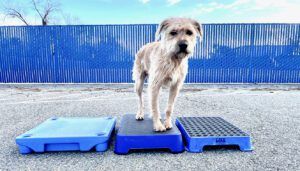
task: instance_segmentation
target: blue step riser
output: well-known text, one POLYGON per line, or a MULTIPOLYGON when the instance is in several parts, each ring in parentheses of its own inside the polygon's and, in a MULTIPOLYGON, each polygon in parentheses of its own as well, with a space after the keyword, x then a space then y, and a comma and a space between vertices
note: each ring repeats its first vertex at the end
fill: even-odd
POLYGON ((153 129, 153 124, 152 119, 148 118, 144 118, 144 120, 140 121, 136 121, 134 114, 125 114, 121 120, 120 127, 116 136, 115 147, 114 152, 117 154, 129 154, 130 150, 141 149, 169 149, 173 153, 179 153, 184 151, 184 147, 182 137, 180 132, 175 126, 170 130, 166 132, 155 132, 153 129))
MULTIPOLYGON (((214 117, 206 117, 210 119, 201 119, 201 117, 196 117, 190 118, 180 117, 175 123, 179 130, 175 130, 175 126, 171 132, 158 133, 153 131, 152 124, 152 120, 146 119, 143 121, 136 121, 133 115, 125 115, 121 121, 120 128, 116 136, 115 149, 115 153, 120 154, 128 154, 129 150, 140 149, 168 149, 174 153, 178 153, 184 151, 184 143, 185 143, 187 151, 192 152, 203 152, 203 148, 206 146, 221 146, 234 145, 239 146, 241 151, 252 151, 251 142, 251 137, 226 121, 220 118, 214 117), (211 127, 215 126, 220 127, 222 125, 227 128, 220 132, 226 132, 223 134, 228 134, 227 130, 241 131, 240 134, 245 135, 246 136, 211 136, 199 137, 191 136, 188 130, 192 129, 185 126, 191 126, 193 130, 200 122, 202 127, 207 127, 208 122, 211 127), (194 123, 191 125, 186 125, 179 120, 184 120, 191 119, 188 121, 183 121, 187 123, 194 123), (146 129, 142 131, 140 128, 146 129)), ((20 154, 28 154, 34 152, 38 153, 56 151, 89 151, 93 149, 97 151, 105 151, 108 147, 113 135, 116 121, 114 118, 109 117, 104 119, 108 124, 109 128, 101 131, 103 128, 99 128, 101 133, 106 131, 106 133, 102 134, 98 138, 94 136, 92 137, 87 136, 85 137, 66 137, 54 138, 51 129, 44 129, 46 126, 55 128, 55 122, 61 122, 59 118, 51 119, 48 120, 39 126, 16 138, 16 142, 19 147, 20 154), (43 138, 32 138, 36 136, 49 135, 49 131, 52 136, 43 138), (41 127, 47 134, 42 134, 41 127), (107 133, 108 137, 105 136, 107 133)), ((94 131, 87 134, 89 135, 94 134, 96 135, 94 131)), ((77 128, 78 120, 74 126, 77 128)), ((196 130, 201 132, 201 129, 196 130)), ((211 134, 214 131, 210 131, 211 134)), ((64 121, 63 121, 65 123, 69 123, 64 121)))
POLYGON ((105 117, 101 118, 52 118, 47 120, 41 124, 27 132, 21 135, 16 138, 16 142, 19 147, 20 154, 39 153, 55 151, 82 151, 82 152, 94 150, 99 151, 106 151, 110 142, 112 134, 113 135, 116 122, 116 118, 110 117, 105 117), (85 125, 85 127, 78 129, 78 125, 85 125))
MULTIPOLYGON (((176 125, 182 133, 187 152, 203 152, 203 148, 206 146, 223 146, 234 145, 239 147, 241 151, 252 151, 251 138, 246 134, 236 127, 229 123, 224 120, 217 117, 207 117, 213 119, 205 119, 205 117, 191 117, 193 118, 185 117, 181 117, 176 119, 176 125), (199 133, 199 136, 194 136, 189 133, 190 127, 194 127, 192 130, 196 129, 197 132, 202 131, 208 127, 207 123, 211 123, 209 125, 211 128, 216 130, 216 127, 218 127, 218 134, 232 134, 232 131, 227 130, 235 130, 241 131, 239 134, 242 133, 242 136, 238 135, 226 136, 205 136, 199 133), (222 130, 220 129, 221 125, 225 128, 222 130), (186 125, 186 123, 194 123, 190 124, 186 125)), ((208 133, 212 135, 213 130, 209 130, 208 133)), ((195 132, 194 130, 190 132, 195 132)))

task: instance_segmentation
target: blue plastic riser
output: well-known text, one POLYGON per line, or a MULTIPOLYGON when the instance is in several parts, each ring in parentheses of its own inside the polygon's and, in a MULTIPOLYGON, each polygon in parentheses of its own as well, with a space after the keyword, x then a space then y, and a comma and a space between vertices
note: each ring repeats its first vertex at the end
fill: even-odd
POLYGON ((64 151, 88 151, 92 150, 101 151, 105 151, 109 146, 110 138, 114 130, 116 118, 110 117, 104 117, 100 118, 51 118, 47 120, 43 123, 29 131, 21 135, 16 138, 16 142, 19 147, 20 154, 26 154, 30 153, 35 152, 64 151))
POLYGON ((250 136, 235 126, 229 123, 223 119, 219 117, 180 117, 176 119, 176 124, 180 130, 183 135, 186 145, 187 151, 194 152, 203 152, 203 146, 235 145, 239 146, 241 151, 252 151, 251 142, 250 136))
POLYGON ((115 149, 115 154, 127 154, 130 150, 137 149, 169 149, 173 153, 179 153, 184 151, 184 147, 181 133, 175 125, 172 129, 165 132, 155 132, 153 129, 153 124, 152 119, 146 117, 143 121, 138 121, 135 119, 135 115, 131 114, 125 114, 122 118, 118 132, 116 136, 115 149))

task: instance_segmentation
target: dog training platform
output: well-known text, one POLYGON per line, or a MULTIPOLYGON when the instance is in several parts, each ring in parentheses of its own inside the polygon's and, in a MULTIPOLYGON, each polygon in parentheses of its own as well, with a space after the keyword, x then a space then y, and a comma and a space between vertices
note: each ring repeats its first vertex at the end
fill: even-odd
POLYGON ((250 136, 238 128, 219 117, 180 117, 176 119, 176 124, 180 130, 183 135, 184 140, 186 144, 187 151, 194 152, 203 152, 203 147, 206 146, 238 145, 241 151, 252 151, 250 136))
POLYGON ((61 151, 88 151, 93 150, 100 151, 104 151, 108 148, 111 135, 113 133, 116 121, 116 119, 112 117, 103 117, 101 118, 51 118, 47 120, 43 123, 29 131, 21 135, 16 138, 16 142, 19 147, 20 153, 25 154, 36 152, 61 151))
POLYGON ((115 149, 115 154, 127 154, 130 150, 137 149, 169 149, 173 153, 179 153, 184 151, 184 147, 181 134, 177 127, 173 124, 173 128, 164 132, 155 132, 153 129, 153 124, 152 119, 146 117, 143 121, 138 121, 135 119, 135 115, 131 114, 127 114, 122 117, 119 130, 116 136, 115 149))

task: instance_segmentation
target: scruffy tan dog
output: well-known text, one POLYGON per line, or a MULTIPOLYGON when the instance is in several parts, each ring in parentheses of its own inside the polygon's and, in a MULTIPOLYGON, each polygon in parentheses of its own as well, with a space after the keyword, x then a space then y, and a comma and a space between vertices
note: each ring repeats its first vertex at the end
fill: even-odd
POLYGON ((163 21, 159 26, 156 33, 156 41, 145 45, 137 52, 133 68, 133 79, 135 82, 135 89, 139 98, 139 102, 138 111, 136 115, 136 120, 144 120, 144 114, 143 109, 144 107, 142 93, 144 81, 148 75, 148 88, 150 107, 150 111, 153 118, 153 126, 155 131, 165 131, 172 128, 172 124, 171 115, 173 111, 175 100, 184 81, 188 70, 188 57, 192 55, 196 44, 197 36, 202 37, 202 27, 197 21, 186 18, 170 18, 163 21), (166 85, 170 87, 169 97, 166 112, 166 116, 164 124, 160 121, 161 118, 159 110, 158 98, 161 87, 166 85))

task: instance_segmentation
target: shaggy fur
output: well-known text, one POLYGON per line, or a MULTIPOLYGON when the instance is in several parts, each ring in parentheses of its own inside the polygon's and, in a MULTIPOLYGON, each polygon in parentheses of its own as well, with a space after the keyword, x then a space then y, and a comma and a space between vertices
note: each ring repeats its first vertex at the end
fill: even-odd
POLYGON ((193 53, 197 36, 202 37, 202 27, 197 21, 186 18, 170 18, 163 21, 159 26, 156 33, 156 41, 145 45, 137 52, 133 68, 133 79, 135 82, 135 89, 139 97, 138 110, 136 117, 137 120, 143 120, 144 116, 144 104, 142 95, 143 85, 147 75, 149 84, 148 87, 150 110, 153 119, 153 127, 155 131, 165 131, 172 128, 172 124, 171 115, 173 111, 175 100, 184 81, 188 70, 188 59, 193 53), (166 110, 166 117, 163 125, 160 120, 161 118, 159 110, 158 98, 160 90, 162 86, 169 86, 170 88, 168 103, 166 110))

